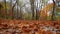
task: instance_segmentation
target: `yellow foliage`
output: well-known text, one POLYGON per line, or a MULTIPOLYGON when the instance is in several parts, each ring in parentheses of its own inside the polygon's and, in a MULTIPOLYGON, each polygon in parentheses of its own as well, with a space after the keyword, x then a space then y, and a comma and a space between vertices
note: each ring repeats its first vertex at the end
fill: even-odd
POLYGON ((43 19, 47 17, 47 12, 51 10, 53 7, 53 3, 46 5, 46 7, 45 7, 41 10, 40 11, 40 15, 43 19))

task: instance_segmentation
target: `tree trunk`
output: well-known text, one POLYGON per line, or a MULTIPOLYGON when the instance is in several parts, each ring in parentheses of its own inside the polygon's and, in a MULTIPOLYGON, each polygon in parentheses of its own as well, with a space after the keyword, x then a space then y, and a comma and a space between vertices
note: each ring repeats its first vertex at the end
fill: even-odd
POLYGON ((39 11, 40 10, 36 9, 36 20, 40 19, 39 18, 39 11))
POLYGON ((55 7, 55 1, 53 0, 53 4, 54 4, 53 6, 52 17, 51 19, 54 20, 54 15, 55 7))
POLYGON ((16 0, 17 4, 17 19, 19 14, 18 11, 18 0, 16 0))
POLYGON ((32 18, 34 21, 34 0, 30 0, 31 6, 32 14, 32 18))
POLYGON ((10 13, 12 17, 12 20, 14 18, 13 14, 13 10, 15 5, 13 7, 12 4, 12 0, 10 1, 11 5, 10 3, 11 8, 10 11, 11 9, 10 13))
POLYGON ((22 10, 21 12, 22 8, 21 10, 22 7, 20 7, 20 17, 19 17, 22 21, 22 10))
MULTIPOLYGON (((11 14, 12 12, 12 20, 14 17, 14 8, 17 2, 15 2, 15 4, 11 7, 12 11, 11 14)), ((11 6, 12 4, 12 0, 11 1, 11 6)))
POLYGON ((7 18, 7 11, 6 0, 4 0, 5 6, 5 18, 7 18))
POLYGON ((39 18, 39 13, 38 4, 38 0, 37 2, 36 13, 36 20, 40 19, 39 18))

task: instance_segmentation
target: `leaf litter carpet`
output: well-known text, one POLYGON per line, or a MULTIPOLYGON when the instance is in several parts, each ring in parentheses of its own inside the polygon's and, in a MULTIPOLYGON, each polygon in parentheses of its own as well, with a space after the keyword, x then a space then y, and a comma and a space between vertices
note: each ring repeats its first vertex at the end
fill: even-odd
POLYGON ((10 20, 4 19, 0 19, 0 34, 60 34, 60 20, 52 21, 40 20, 10 20))

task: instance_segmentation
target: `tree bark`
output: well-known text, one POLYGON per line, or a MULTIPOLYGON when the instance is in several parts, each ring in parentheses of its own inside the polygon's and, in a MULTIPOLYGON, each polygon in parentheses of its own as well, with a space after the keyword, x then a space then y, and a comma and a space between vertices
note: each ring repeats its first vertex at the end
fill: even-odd
POLYGON ((18 11, 18 0, 16 0, 17 4, 17 19, 19 14, 18 11))
POLYGON ((38 4, 38 0, 37 2, 36 13, 36 20, 39 20, 39 13, 38 4))
POLYGON ((30 0, 31 7, 32 13, 32 20, 34 20, 34 0, 30 0))
POLYGON ((55 1, 53 0, 53 4, 54 4, 53 6, 52 17, 51 19, 54 20, 54 15, 55 7, 55 1))
POLYGON ((5 6, 5 17, 7 20, 7 11, 6 0, 4 0, 5 6))
POLYGON ((19 17, 22 21, 22 10, 21 12, 22 8, 21 10, 22 7, 20 7, 20 17, 19 17))

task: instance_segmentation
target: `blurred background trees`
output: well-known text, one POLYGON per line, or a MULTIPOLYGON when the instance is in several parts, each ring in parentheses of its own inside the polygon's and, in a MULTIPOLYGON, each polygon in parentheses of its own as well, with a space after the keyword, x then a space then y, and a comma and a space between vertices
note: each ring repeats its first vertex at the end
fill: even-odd
MULTIPOLYGON (((1 5, 0 5, 0 15, 2 15, 4 18, 8 18, 8 19, 14 18, 15 19, 41 20, 42 19, 42 20, 51 20, 51 19, 53 20, 53 19, 59 19, 60 17, 59 15, 60 15, 60 0, 55 0, 55 1, 54 0, 0 0, 0 3, 1 5), (55 5, 51 3, 54 3, 55 2, 55 5), (49 4, 49 5, 48 5, 49 4), (54 6, 53 5, 54 5, 54 6)), ((2 17, 0 16, 0 17, 2 17)))

